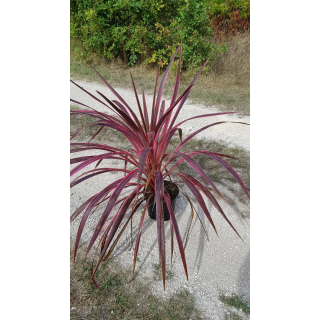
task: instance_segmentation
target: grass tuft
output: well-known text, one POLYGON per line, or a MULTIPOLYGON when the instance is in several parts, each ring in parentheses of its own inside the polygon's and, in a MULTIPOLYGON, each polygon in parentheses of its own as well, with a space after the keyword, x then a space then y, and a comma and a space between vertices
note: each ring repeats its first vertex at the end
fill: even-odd
POLYGON ((152 293, 150 280, 144 280, 144 284, 135 278, 130 282, 132 275, 132 270, 123 269, 115 261, 110 261, 101 265, 96 279, 99 283, 103 283, 101 287, 101 291, 97 290, 90 280, 90 269, 91 265, 88 261, 82 262, 82 259, 76 259, 75 263, 71 262, 71 295, 70 299, 71 313, 71 320, 90 319, 90 320, 107 319, 146 319, 150 320, 163 319, 201 320, 201 316, 200 312, 195 306, 195 301, 193 296, 187 291, 180 291, 167 300, 161 299, 152 293))
MULTIPOLYGON (((153 264, 154 276, 154 280, 158 281, 162 281, 162 273, 161 269, 160 264, 153 264)), ((166 269, 166 280, 171 280, 173 278, 174 274, 172 271, 167 268, 166 269)))
POLYGON ((248 316, 250 313, 250 308, 246 302, 242 301, 240 297, 233 293, 232 293, 231 297, 223 294, 219 294, 219 300, 223 302, 226 305, 230 307, 233 307, 239 310, 244 312, 244 314, 248 316))

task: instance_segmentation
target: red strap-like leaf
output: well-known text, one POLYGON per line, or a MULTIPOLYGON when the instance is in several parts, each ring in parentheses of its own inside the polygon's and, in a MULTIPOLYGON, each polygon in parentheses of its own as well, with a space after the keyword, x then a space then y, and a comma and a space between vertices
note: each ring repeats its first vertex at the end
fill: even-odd
POLYGON ((100 168, 98 169, 94 169, 89 171, 82 174, 71 182, 70 187, 71 188, 80 183, 96 175, 109 172, 123 172, 128 173, 132 171, 116 168, 100 168), (86 175, 85 176, 85 177, 82 176, 86 175), (92 172, 94 173, 91 173, 92 172), (89 174, 90 173, 92 174, 89 174))
POLYGON ((151 149, 151 147, 146 147, 141 150, 139 161, 139 169, 137 179, 137 185, 139 185, 141 176, 145 167, 145 163, 146 163, 149 152, 151 149))
POLYGON ((155 132, 158 132, 159 128, 163 126, 163 123, 166 118, 170 113, 176 106, 183 97, 187 94, 188 90, 190 90, 193 85, 192 83, 183 93, 176 101, 164 114, 159 120, 155 129, 155 132))
MULTIPOLYGON (((130 195, 124 202, 118 212, 115 216, 113 222, 110 232, 107 238, 103 248, 100 254, 98 261, 94 270, 93 275, 94 275, 106 252, 115 234, 118 230, 118 228, 129 207, 131 203, 135 197, 136 191, 135 191, 130 194, 130 195)), ((141 200, 135 207, 125 225, 123 228, 123 230, 126 228, 127 224, 140 205, 142 201, 141 200)), ((122 234, 122 232, 119 233, 122 234)))
POLYGON ((137 124, 124 112, 120 109, 110 100, 104 95, 101 92, 97 91, 97 93, 101 95, 117 112, 123 119, 126 123, 136 131, 139 131, 139 129, 137 125, 139 122, 137 118, 136 120, 137 124))
POLYGON ((161 108, 160 109, 159 117, 160 119, 163 115, 165 108, 165 100, 162 100, 161 108))
POLYGON ((173 93, 171 100, 171 102, 170 106, 172 106, 173 105, 175 101, 179 90, 180 80, 181 63, 182 53, 182 42, 181 40, 180 48, 178 64, 177 72, 175 82, 173 93))
POLYGON ((209 212, 207 208, 203 198, 200 193, 197 189, 186 176, 180 173, 177 173, 177 174, 188 187, 190 190, 194 195, 197 201, 198 202, 209 221, 217 235, 218 236, 217 230, 216 229, 209 212))
POLYGON ((128 105, 123 99, 115 90, 101 75, 91 64, 90 66, 95 72, 103 82, 112 92, 126 107, 130 109, 128 105))
POLYGON ((212 126, 213 126, 225 123, 236 123, 245 124, 247 123, 237 122, 233 122, 223 121, 221 122, 217 122, 206 126, 198 130, 190 135, 179 144, 172 153, 168 159, 163 167, 164 168, 166 168, 169 163, 173 160, 173 155, 175 151, 177 151, 192 138, 199 133, 204 130, 212 126))
POLYGON ((186 174, 185 175, 186 177, 205 194, 210 201, 214 206, 220 213, 228 223, 231 227, 236 233, 242 241, 244 241, 243 240, 239 234, 233 226, 227 217, 218 203, 208 188, 202 184, 199 180, 193 177, 186 174))
POLYGON ((129 114, 127 110, 120 102, 116 100, 112 100, 113 103, 126 114, 127 114, 128 117, 132 118, 130 114, 129 114))
MULTIPOLYGON (((74 175, 76 173, 80 170, 92 163, 101 159, 105 159, 109 158, 114 159, 122 159, 118 157, 117 156, 118 154, 121 158, 121 156, 122 153, 113 152, 115 153, 111 153, 94 156, 83 157, 71 159, 70 163, 72 164, 75 163, 83 161, 82 163, 81 163, 70 171, 70 176, 74 175)), ((128 161, 134 165, 136 164, 132 161, 128 159, 126 160, 128 161)))
MULTIPOLYGON (((114 111, 111 108, 102 101, 83 88, 76 83, 74 81, 70 80, 71 82, 83 91, 85 92, 91 97, 102 104, 108 108, 112 111, 114 111)), ((103 114, 94 109, 88 106, 85 107, 87 107, 95 111, 100 114, 103 114)), ((71 99, 70 100, 76 103, 78 103, 85 106, 85 105, 81 103, 75 101, 71 99)))
POLYGON ((76 255, 78 247, 79 242, 86 222, 92 210, 97 202, 99 201, 106 195, 121 182, 121 178, 108 186, 101 191, 96 195, 94 197, 90 203, 88 205, 79 225, 75 242, 74 251, 74 260, 76 255))
POLYGON ((161 60, 160 60, 158 68, 156 80, 155 84, 153 100, 152 108, 151 119, 151 129, 153 132, 155 125, 155 103, 157 87, 158 80, 161 66, 161 60))
MULTIPOLYGON (((177 72, 175 82, 174 88, 170 104, 169 108, 170 107, 174 104, 179 90, 180 80, 181 63, 182 53, 182 42, 181 40, 180 48, 178 64, 177 72)), ((172 113, 173 112, 170 112, 167 117, 165 121, 164 129, 163 130, 164 134, 166 133, 169 125, 172 113)))
MULTIPOLYGON (((95 126, 99 124, 101 122, 97 121, 92 123, 91 123, 84 126, 77 130, 77 132, 69 139, 71 140, 75 138, 80 132, 80 131, 89 126, 95 126)), ((112 127, 111 125, 107 125, 107 126, 112 127)))
POLYGON ((93 196, 86 201, 74 212, 70 218, 70 222, 71 222, 83 211, 92 200, 95 196, 95 195, 93 196))
POLYGON ((196 117, 189 118, 179 123, 172 128, 175 128, 188 121, 195 119, 207 117, 217 116, 229 114, 237 113, 239 112, 222 112, 224 113, 219 113, 205 114, 198 116, 194 116, 196 117))
POLYGON ((149 196, 146 202, 146 203, 145 207, 141 216, 139 228, 137 237, 134 252, 133 270, 133 274, 134 276, 136 262, 138 250, 139 248, 140 240, 142 232, 143 225, 145 217, 145 215, 149 202, 152 196, 149 196))
POLYGON ((184 153, 180 152, 174 152, 174 153, 182 158, 198 173, 202 176, 207 183, 209 183, 220 196, 222 198, 225 200, 221 193, 218 190, 211 180, 208 176, 196 161, 188 155, 184 153))
POLYGON ((147 133, 147 129, 145 123, 145 119, 144 119, 140 103, 137 93, 134 82, 131 72, 130 73, 131 78, 134 91, 138 107, 141 119, 141 121, 144 127, 145 131, 145 133, 147 133))
MULTIPOLYGON (((155 119, 155 123, 157 122, 158 112, 159 107, 160 103, 164 88, 165 83, 170 69, 176 55, 179 49, 181 49, 181 46, 179 46, 174 53, 163 76, 161 81, 160 84, 157 97, 155 108, 155 115, 154 113, 155 119)), ((155 131, 157 131, 156 129, 155 131)))
POLYGON ((226 123, 230 123, 247 124, 242 122, 237 122, 221 121, 222 122, 218 122, 211 124, 210 124, 196 131, 190 135, 179 144, 174 151, 177 151, 192 138, 199 133, 205 130, 210 127, 221 124, 226 123))
POLYGON ((101 126, 98 130, 91 138, 88 142, 89 143, 101 132, 104 127, 105 126, 101 126))
POLYGON ((187 279, 188 281, 188 273, 186 261, 185 254, 182 241, 179 230, 177 222, 171 205, 171 200, 167 193, 166 195, 165 193, 164 197, 170 216, 170 220, 172 223, 173 229, 177 240, 178 246, 183 264, 187 279))
POLYGON ((86 253, 86 257, 89 252, 104 225, 109 215, 114 207, 116 201, 126 185, 137 173, 139 169, 136 169, 131 172, 125 177, 124 177, 115 189, 109 200, 107 205, 95 229, 92 237, 89 244, 86 253))
POLYGON ((250 195, 242 180, 237 173, 230 165, 230 164, 220 158, 213 153, 208 151, 197 151, 189 154, 191 156, 198 154, 203 154, 208 156, 216 161, 224 167, 233 175, 236 180, 241 186, 244 191, 247 195, 250 200, 250 195))
POLYGON ((161 171, 157 170, 155 170, 155 190, 156 210, 157 230, 158 238, 159 256, 159 260, 161 264, 163 283, 164 291, 165 289, 166 268, 165 257, 165 242, 164 219, 163 204, 164 186, 164 182, 163 177, 161 171))
POLYGON ((145 96, 144 91, 142 91, 143 100, 144 116, 145 124, 147 131, 148 133, 149 131, 149 120, 147 108, 145 96))
POLYGON ((206 65, 208 61, 208 59, 203 66, 201 68, 197 74, 194 78, 193 80, 188 88, 188 90, 181 101, 180 104, 176 110, 175 114, 173 118, 169 127, 169 130, 172 129, 173 126, 180 112, 182 107, 183 107, 184 103, 186 100, 191 90, 191 88, 195 83, 198 78, 206 65))

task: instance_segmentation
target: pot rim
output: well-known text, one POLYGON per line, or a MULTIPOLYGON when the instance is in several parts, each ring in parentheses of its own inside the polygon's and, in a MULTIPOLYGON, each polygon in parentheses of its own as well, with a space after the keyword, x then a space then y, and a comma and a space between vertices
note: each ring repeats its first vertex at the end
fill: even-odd
MULTIPOLYGON (((175 199, 179 194, 180 193, 179 188, 177 184, 173 182, 168 180, 164 180, 165 184, 168 184, 166 185, 170 184, 174 185, 177 190, 177 194, 173 196, 169 193, 171 192, 168 192, 171 200, 175 199)), ((154 201, 154 194, 152 194, 152 195, 149 202, 150 203, 154 201)), ((147 197, 144 198, 147 199, 147 197)), ((164 199, 163 200, 164 202, 164 199)))

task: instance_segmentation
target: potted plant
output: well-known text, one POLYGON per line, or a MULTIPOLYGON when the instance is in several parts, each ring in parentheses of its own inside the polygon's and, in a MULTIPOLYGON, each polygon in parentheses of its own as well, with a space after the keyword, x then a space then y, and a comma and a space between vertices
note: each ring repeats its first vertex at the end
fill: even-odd
MULTIPOLYGON (((100 205, 105 206, 90 241, 85 256, 86 257, 96 242, 101 246, 101 252, 94 268, 92 262, 91 276, 96 286, 99 287, 93 278, 100 262, 107 260, 131 219, 140 206, 144 207, 134 248, 133 270, 134 274, 140 239, 147 209, 157 225, 157 233, 160 265, 162 269, 163 285, 165 290, 165 236, 164 221, 168 219, 171 227, 171 246, 175 235, 177 241, 187 280, 188 274, 184 248, 174 212, 174 200, 179 192, 179 187, 171 181, 174 178, 188 188, 195 197, 203 211, 216 233, 216 229, 205 203, 203 196, 207 198, 230 225, 237 234, 241 238, 226 216, 209 188, 213 188, 220 197, 224 199, 215 185, 193 157, 200 154, 207 156, 216 161, 231 173, 249 197, 246 187, 236 172, 223 158, 233 158, 213 151, 201 150, 192 152, 188 154, 181 152, 180 148, 200 132, 210 127, 218 125, 225 122, 215 122, 200 129, 182 139, 182 131, 180 127, 183 123, 203 117, 213 117, 218 115, 235 113, 229 112, 206 114, 190 118, 176 124, 176 120, 192 88, 206 64, 200 70, 186 90, 178 97, 180 77, 182 43, 175 52, 167 68, 157 90, 161 61, 158 69, 153 98, 152 113, 148 114, 145 95, 142 91, 142 104, 139 100, 133 79, 132 83, 140 115, 135 114, 131 108, 101 75, 91 66, 99 77, 115 96, 117 100, 110 100, 97 90, 99 97, 93 95, 73 82, 77 86, 109 109, 112 113, 100 112, 82 103, 71 99, 75 103, 89 108, 84 110, 72 110, 71 114, 90 115, 94 121, 87 126, 96 126, 98 130, 93 136, 88 143, 71 143, 71 154, 83 151, 102 150, 103 154, 72 158, 70 164, 76 164, 71 171, 71 176, 84 169, 89 165, 95 163, 95 168, 84 172, 71 182, 71 187, 100 174, 113 171, 123 172, 125 176, 107 185, 99 192, 85 201, 71 216, 71 221, 82 214, 74 246, 74 260, 76 255, 81 235, 89 215, 100 205), (120 149, 106 144, 89 143, 105 127, 111 128, 121 133, 133 147, 129 150, 120 149), (161 100, 165 83, 171 66, 178 51, 180 51, 176 78, 170 105, 165 107, 165 101, 161 100), (185 161, 193 170, 203 178, 207 186, 196 177, 178 171, 177 166, 185 161), (105 159, 115 159, 120 161, 124 164, 123 169, 117 168, 103 167, 101 162, 105 159), (168 152, 168 147, 175 133, 180 135, 180 142, 175 148, 173 152, 168 152), (121 193, 125 190, 129 190, 128 194, 121 198, 121 193), (128 169, 126 164, 130 164, 133 169, 128 169), (119 203, 120 209, 114 210, 119 203)), ((193 214, 194 208, 193 204, 181 184, 180 191, 189 203, 193 214)), ((79 133, 80 129, 73 136, 71 140, 79 133)))

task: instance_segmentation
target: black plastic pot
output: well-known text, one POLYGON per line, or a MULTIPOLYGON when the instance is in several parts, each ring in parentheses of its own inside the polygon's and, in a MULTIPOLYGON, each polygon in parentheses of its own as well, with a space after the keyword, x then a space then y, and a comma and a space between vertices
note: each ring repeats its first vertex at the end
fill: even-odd
MULTIPOLYGON (((179 188, 174 183, 165 180, 164 182, 164 186, 166 190, 168 190, 169 195, 171 200, 171 205, 174 212, 175 207, 176 199, 179 193, 179 188)), ((148 209, 148 213, 150 218, 156 220, 156 205, 154 199, 154 197, 152 197, 149 202, 148 209)), ((164 220, 165 221, 170 220, 170 215, 165 200, 163 200, 164 220)))

